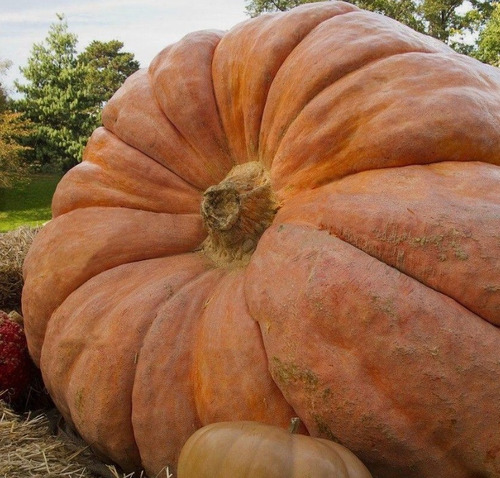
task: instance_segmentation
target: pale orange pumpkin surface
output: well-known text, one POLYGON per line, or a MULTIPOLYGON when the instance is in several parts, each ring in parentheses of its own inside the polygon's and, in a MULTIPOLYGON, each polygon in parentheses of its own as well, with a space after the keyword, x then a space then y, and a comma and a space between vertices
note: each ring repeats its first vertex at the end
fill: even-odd
POLYGON ((392 20, 334 0, 302 6, 285 13, 266 15, 241 23, 228 32, 206 31, 193 33, 162 51, 148 68, 131 76, 103 109, 103 125, 90 138, 82 163, 65 174, 53 199, 53 220, 39 233, 26 259, 23 308, 30 351, 59 410, 98 452, 129 470, 144 468, 153 476, 167 466, 174 469, 182 446, 195 429, 217 421, 251 420, 286 427, 291 416, 299 416, 310 434, 339 442, 358 456, 376 478, 455 478, 500 476, 500 84, 500 70, 467 57, 392 20))
POLYGON ((178 467, 178 478, 337 478, 373 478, 365 466, 346 448, 330 440, 295 434, 278 427, 255 422, 233 421, 214 423, 198 429, 187 441, 181 451, 178 467))

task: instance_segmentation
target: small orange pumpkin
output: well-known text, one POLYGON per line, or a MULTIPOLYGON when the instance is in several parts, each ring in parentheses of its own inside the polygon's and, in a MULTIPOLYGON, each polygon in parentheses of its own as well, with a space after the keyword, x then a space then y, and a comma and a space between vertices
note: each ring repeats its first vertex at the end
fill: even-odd
POLYGON ((178 468, 178 478, 288 478, 295 477, 306 478, 371 478, 371 474, 359 459, 346 448, 333 441, 291 433, 281 428, 254 422, 226 422, 211 424, 200 429, 189 438, 181 451, 178 468))

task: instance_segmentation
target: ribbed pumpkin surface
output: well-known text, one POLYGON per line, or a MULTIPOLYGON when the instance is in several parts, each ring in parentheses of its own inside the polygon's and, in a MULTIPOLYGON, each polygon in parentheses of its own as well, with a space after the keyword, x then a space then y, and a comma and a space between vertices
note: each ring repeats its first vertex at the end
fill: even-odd
POLYGON ((166 466, 175 467, 182 445, 197 428, 216 421, 253 420, 286 427, 291 416, 299 416, 311 435, 333 439, 353 451, 377 478, 455 478, 500 476, 500 70, 457 54, 442 44, 383 17, 334 0, 302 6, 291 11, 247 20, 226 33, 211 31, 193 33, 162 51, 148 69, 133 74, 103 109, 103 126, 91 136, 82 162, 63 177, 53 200, 53 220, 39 233, 26 260, 23 307, 30 350, 59 409, 93 447, 128 470, 143 467, 153 476, 166 466))

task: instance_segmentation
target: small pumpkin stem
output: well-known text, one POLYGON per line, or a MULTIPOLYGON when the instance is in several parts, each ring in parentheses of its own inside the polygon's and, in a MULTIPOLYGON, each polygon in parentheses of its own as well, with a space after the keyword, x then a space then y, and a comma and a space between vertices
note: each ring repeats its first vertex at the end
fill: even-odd
POLYGON ((204 252, 218 264, 228 264, 232 262, 247 262, 257 245, 259 238, 271 223, 277 210, 277 204, 272 191, 269 174, 259 162, 248 162, 234 167, 222 182, 207 189, 204 194, 201 206, 201 214, 209 236, 203 245, 204 252))
POLYGON ((297 433, 301 423, 301 421, 299 417, 292 417, 290 421, 289 430, 290 433, 293 434, 297 433))

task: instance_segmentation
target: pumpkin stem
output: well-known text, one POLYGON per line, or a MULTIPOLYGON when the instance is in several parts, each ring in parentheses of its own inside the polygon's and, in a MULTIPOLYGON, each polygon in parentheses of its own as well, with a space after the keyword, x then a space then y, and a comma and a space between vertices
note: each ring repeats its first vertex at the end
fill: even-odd
POLYGON ((301 421, 299 417, 292 417, 290 421, 289 430, 290 433, 293 434, 297 433, 301 423, 301 421))
POLYGON ((235 166, 221 183, 210 187, 205 191, 201 205, 201 214, 208 233, 208 237, 203 245, 204 252, 217 263, 222 265, 232 263, 246 263, 255 249, 260 237, 271 223, 278 208, 271 186, 269 174, 259 162, 251 162, 235 166))

